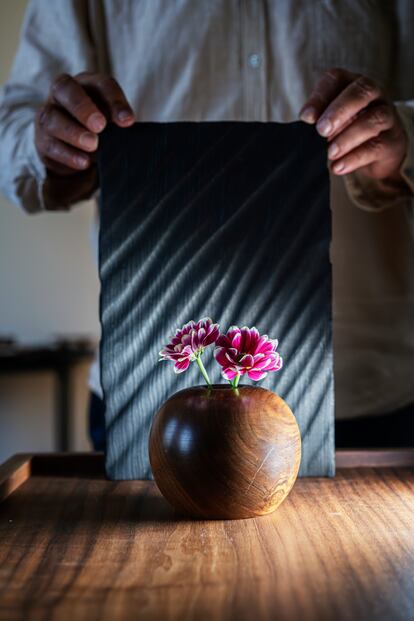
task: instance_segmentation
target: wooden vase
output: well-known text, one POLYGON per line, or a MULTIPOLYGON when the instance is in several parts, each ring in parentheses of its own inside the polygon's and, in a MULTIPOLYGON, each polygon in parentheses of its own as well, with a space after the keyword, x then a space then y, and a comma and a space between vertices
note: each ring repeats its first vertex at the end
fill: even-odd
POLYGON ((170 397, 160 408, 154 418, 149 438, 149 456, 154 478, 162 494, 179 512, 206 519, 232 519, 253 517, 268 514, 274 511, 288 495, 297 477, 301 456, 301 439, 296 419, 287 404, 274 392, 257 386, 241 385, 236 389, 224 384, 213 384, 210 389, 205 386, 197 386, 181 390, 170 397))

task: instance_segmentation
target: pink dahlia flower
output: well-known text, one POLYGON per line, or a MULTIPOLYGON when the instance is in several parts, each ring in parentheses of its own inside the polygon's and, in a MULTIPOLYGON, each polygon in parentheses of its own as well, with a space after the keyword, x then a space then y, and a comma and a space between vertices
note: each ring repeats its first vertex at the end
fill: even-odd
POLYGON ((187 369, 191 361, 197 360, 197 362, 201 363, 200 357, 206 347, 217 340, 219 333, 219 328, 218 324, 213 323, 211 318, 205 317, 196 322, 192 320, 185 324, 181 329, 177 329, 175 336, 171 337, 171 341, 159 352, 160 357, 159 361, 166 360, 171 360, 175 362, 174 371, 179 374, 187 369))
POLYGON ((231 326, 225 334, 220 334, 215 344, 214 356, 222 368, 223 377, 231 381, 247 373, 249 378, 256 381, 263 379, 271 371, 278 371, 282 368, 283 362, 281 356, 275 351, 278 344, 277 339, 271 339, 266 335, 261 336, 256 328, 231 326))

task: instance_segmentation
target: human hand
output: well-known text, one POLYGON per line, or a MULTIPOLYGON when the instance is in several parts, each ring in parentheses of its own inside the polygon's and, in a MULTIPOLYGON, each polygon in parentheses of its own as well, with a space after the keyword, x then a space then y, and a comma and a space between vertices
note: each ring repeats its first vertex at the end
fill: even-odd
POLYGON ((53 81, 47 100, 37 113, 35 124, 35 144, 40 157, 48 170, 57 175, 65 176, 91 168, 98 145, 98 135, 105 127, 109 119, 121 127, 128 127, 134 123, 134 114, 121 88, 114 79, 107 75, 84 72, 72 77, 67 74, 61 74, 53 81))
POLYGON ((399 169, 407 151, 407 136, 394 104, 387 97, 379 85, 367 77, 342 69, 334 68, 324 73, 317 83, 311 95, 300 111, 300 119, 308 123, 316 123, 317 132, 328 139, 328 155, 331 171, 336 174, 343 175, 357 170, 368 177, 376 179, 389 179, 395 181, 402 181, 399 169))

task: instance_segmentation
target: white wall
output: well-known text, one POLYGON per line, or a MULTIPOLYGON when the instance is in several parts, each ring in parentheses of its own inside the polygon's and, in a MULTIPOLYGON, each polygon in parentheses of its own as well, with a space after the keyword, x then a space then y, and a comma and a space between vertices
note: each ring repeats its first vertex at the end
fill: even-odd
MULTIPOLYGON (((97 339, 99 334, 98 309, 99 284, 90 241, 94 205, 83 202, 69 213, 47 213, 29 216, 0 196, 0 336, 10 335, 24 342, 39 342, 61 335, 91 336, 97 339)), ((48 373, 0 377, 0 462, 15 452, 53 450, 53 375, 48 373)), ((0 84, 6 80, 17 45, 20 28, 27 0, 0 0, 0 84)), ((87 383, 88 364, 82 364, 75 371, 73 385, 73 448, 78 451, 89 447, 86 431, 87 383)))

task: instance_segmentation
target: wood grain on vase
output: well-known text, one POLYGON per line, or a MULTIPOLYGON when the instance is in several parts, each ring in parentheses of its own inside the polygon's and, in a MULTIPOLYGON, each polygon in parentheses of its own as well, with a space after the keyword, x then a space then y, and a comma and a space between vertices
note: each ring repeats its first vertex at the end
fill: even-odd
POLYGON ((163 495, 175 508, 192 516, 210 519, 221 518, 234 519, 263 515, 274 511, 286 497, 295 482, 300 464, 301 450, 300 432, 295 418, 287 404, 273 392, 258 386, 240 385, 236 391, 230 385, 216 384, 209 390, 206 386, 197 386, 181 390, 170 397, 161 407, 154 419, 149 442, 150 461, 155 480, 163 495))

